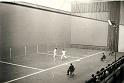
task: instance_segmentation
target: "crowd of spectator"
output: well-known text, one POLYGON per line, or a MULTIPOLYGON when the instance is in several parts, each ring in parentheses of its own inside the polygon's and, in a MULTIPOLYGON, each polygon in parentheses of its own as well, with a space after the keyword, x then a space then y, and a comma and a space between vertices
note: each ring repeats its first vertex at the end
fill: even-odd
POLYGON ((105 81, 105 77, 106 78, 113 72, 117 69, 119 69, 122 64, 124 64, 124 56, 120 57, 119 59, 115 61, 110 64, 109 64, 104 68, 102 68, 94 74, 92 74, 90 79, 85 82, 87 83, 101 83, 104 79, 105 81))

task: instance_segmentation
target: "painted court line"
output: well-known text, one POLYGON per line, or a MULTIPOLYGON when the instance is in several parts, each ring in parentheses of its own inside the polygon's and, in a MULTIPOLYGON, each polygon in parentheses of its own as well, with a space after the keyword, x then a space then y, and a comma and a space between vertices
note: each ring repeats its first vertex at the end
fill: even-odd
POLYGON ((81 58, 79 57, 68 56, 66 57, 75 58, 81 58))
POLYGON ((49 54, 47 53, 39 52, 36 54, 49 54))
POLYGON ((97 52, 99 53, 92 54, 88 56, 77 59, 63 64, 59 65, 49 68, 42 70, 38 72, 27 75, 19 78, 17 78, 3 83, 10 83, 21 79, 35 75, 40 73, 43 72, 56 68, 69 64, 74 62, 79 61, 86 58, 99 54, 105 52, 103 51, 101 52, 97 52))
POLYGON ((40 71, 44 69, 42 69, 36 68, 27 66, 16 64, 7 62, 1 61, 0 62, 1 63, 12 65, 21 67, 33 69, 37 70, 41 70, 40 71))
POLYGON ((37 54, 41 54, 48 55, 54 55, 49 53, 38 52, 37 54))
MULTIPOLYGON (((53 54, 46 53, 42 53, 38 52, 38 54, 42 54, 53 55, 53 54)), ((68 56, 66 57, 75 58, 81 58, 79 57, 68 56)), ((62 56, 60 55, 55 55, 58 56, 62 56)))
POLYGON ((52 79, 54 79, 54 76, 55 78, 53 71, 52 73, 52 79))

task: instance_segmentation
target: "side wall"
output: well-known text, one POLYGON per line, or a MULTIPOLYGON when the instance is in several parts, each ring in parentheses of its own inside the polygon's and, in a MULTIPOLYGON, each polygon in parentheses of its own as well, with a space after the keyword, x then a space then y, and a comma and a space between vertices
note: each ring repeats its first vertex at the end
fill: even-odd
POLYGON ((46 45, 48 49, 49 48, 61 47, 61 48, 65 46, 69 46, 70 42, 70 22, 70 16, 62 14, 46 11, 29 8, 21 6, 5 4, 0 3, 0 10, 2 29, 2 49, 4 49, 3 54, 4 52, 6 56, 7 55, 9 54, 9 50, 10 46, 12 48, 12 52, 17 55, 22 54, 20 55, 24 54, 24 48, 26 44, 27 46, 27 50, 29 47, 30 51, 31 52, 36 52, 36 47, 37 43, 39 44, 41 48, 46 49, 46 45))

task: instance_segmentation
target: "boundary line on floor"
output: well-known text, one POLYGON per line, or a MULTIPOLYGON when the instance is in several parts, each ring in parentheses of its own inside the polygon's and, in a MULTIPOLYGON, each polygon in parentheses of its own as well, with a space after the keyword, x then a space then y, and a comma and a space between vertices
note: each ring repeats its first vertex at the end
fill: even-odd
POLYGON ((7 62, 3 61, 0 61, 0 63, 11 65, 22 67, 31 69, 40 70, 40 71, 44 69, 41 69, 33 67, 26 66, 17 64, 7 62))
POLYGON ((64 63, 60 65, 55 66, 50 68, 45 69, 34 73, 21 77, 14 79, 3 83, 9 83, 19 80, 32 76, 40 73, 43 72, 56 68, 69 64, 75 62, 80 61, 86 58, 99 54, 105 52, 103 51, 101 52, 97 52, 99 53, 92 54, 88 56, 77 59, 66 63, 64 63))

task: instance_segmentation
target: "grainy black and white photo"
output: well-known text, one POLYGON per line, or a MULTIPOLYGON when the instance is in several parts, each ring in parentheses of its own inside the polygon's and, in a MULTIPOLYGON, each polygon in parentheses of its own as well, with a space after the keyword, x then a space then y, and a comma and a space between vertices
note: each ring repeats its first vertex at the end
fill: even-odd
POLYGON ((0 83, 124 83, 124 0, 0 0, 0 83))

